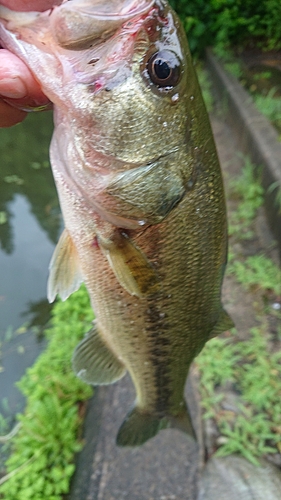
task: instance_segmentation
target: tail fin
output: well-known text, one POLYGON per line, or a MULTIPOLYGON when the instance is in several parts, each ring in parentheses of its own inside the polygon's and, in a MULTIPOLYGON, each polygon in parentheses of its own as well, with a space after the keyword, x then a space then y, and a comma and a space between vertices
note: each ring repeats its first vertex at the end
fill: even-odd
POLYGON ((117 437, 116 442, 118 446, 139 446, 143 444, 148 440, 156 435, 160 430, 168 428, 176 428, 189 435, 195 441, 196 437, 189 413, 186 406, 176 415, 166 415, 160 418, 157 416, 143 411, 136 407, 135 406, 127 416, 120 428, 117 437))

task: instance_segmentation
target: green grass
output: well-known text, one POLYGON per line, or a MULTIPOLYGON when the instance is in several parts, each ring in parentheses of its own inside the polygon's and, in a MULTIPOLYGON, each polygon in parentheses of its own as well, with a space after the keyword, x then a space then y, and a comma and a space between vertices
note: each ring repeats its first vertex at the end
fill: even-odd
POLYGON ((215 338, 208 343, 198 357, 196 363, 199 368, 201 381, 200 388, 204 418, 213 418, 219 431, 221 444, 216 453, 217 457, 236 453, 240 453, 254 464, 258 464, 258 458, 267 453, 272 454, 281 453, 281 429, 280 425, 281 405, 281 352, 270 353, 265 329, 261 324, 258 328, 251 328, 249 341, 237 342, 234 336, 228 339, 222 338, 215 338), (233 404, 234 410, 225 410, 223 405, 225 397, 224 391, 228 391, 230 387, 237 395, 237 401, 233 404))
POLYGON ((260 254, 247 257, 244 261, 231 259, 233 260, 228 267, 228 273, 235 275, 237 281, 243 285, 247 289, 263 290, 264 291, 270 290, 276 295, 281 295, 281 270, 272 260, 264 255, 260 254))
POLYGON ((240 62, 234 61, 230 62, 225 62, 224 64, 224 68, 236 78, 239 79, 243 76, 243 71, 240 62))
POLYGON ((230 236, 240 237, 238 239, 250 239, 253 235, 253 231, 251 224, 255 218, 258 210, 263 204, 264 200, 264 190, 261 185, 260 175, 257 168, 252 164, 248 157, 244 157, 244 165, 241 172, 241 175, 229 182, 229 189, 231 197, 239 202, 236 210, 231 212, 229 215, 229 226, 228 230, 230 236))
POLYGON ((268 95, 263 95, 259 93, 252 94, 255 105, 259 111, 261 113, 275 126, 277 130, 281 133, 281 97, 276 96, 276 88, 271 88, 267 94, 268 95))
POLYGON ((17 385, 26 398, 26 407, 24 413, 18 415, 19 430, 11 443, 11 453, 6 463, 7 473, 5 477, 0 480, 0 497, 4 500, 61 500, 63 494, 68 492, 71 477, 74 471, 74 455, 82 446, 79 435, 82 418, 79 410, 81 403, 89 398, 92 393, 92 389, 75 376, 71 367, 71 359, 74 348, 85 333, 90 327, 93 316, 87 293, 84 286, 65 302, 57 302, 53 308, 51 328, 46 332, 49 342, 48 347, 39 357, 33 366, 29 369, 17 385))
MULTIPOLYGON (((250 239, 254 236, 253 223, 257 215, 258 209, 263 205, 264 199, 264 190, 261 185, 261 179, 260 170, 256 168, 246 156, 241 173, 237 178, 230 180, 229 185, 230 196, 237 201, 237 208, 229 213, 229 235, 235 239, 244 240, 250 239)), ((276 295, 281 295, 281 270, 270 258, 262 254, 253 255, 242 259, 230 250, 229 264, 227 269, 227 273, 235 275, 237 281, 243 285, 248 290, 253 289, 257 290, 262 289, 265 291, 270 290, 276 295)))

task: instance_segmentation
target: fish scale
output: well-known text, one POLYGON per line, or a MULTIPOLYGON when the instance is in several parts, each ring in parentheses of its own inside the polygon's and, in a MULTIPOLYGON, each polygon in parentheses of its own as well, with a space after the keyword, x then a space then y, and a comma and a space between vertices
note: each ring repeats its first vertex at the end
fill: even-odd
POLYGON ((83 380, 94 385, 114 383, 128 371, 136 389, 135 404, 118 432, 117 443, 123 446, 140 446, 163 428, 173 427, 195 437, 184 397, 184 387, 191 362, 211 337, 231 327, 232 322, 222 307, 220 295, 227 250, 225 203, 220 169, 208 118, 194 70, 184 32, 176 15, 164 0, 133 2, 110 1, 115 15, 110 17, 109 4, 87 0, 73 0, 42 14, 19 14, 0 7, 0 42, 24 61, 39 81, 44 92, 54 103, 55 128, 50 151, 51 162, 65 225, 50 265, 48 296, 51 302, 58 293, 64 300, 84 281, 88 290, 96 319, 91 330, 77 347, 73 357, 73 368, 83 380))

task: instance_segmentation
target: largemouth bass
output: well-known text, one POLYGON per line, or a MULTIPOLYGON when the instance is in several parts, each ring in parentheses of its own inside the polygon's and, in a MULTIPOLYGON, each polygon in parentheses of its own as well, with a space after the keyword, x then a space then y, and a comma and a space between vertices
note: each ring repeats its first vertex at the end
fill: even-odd
POLYGON ((136 389, 136 403, 120 428, 117 438, 118 445, 140 445, 164 428, 173 427, 195 436, 183 393, 190 364, 209 339, 233 325, 221 304, 221 287, 226 261, 227 232, 224 195, 220 169, 207 113, 203 102, 183 29, 176 15, 164 0, 73 0, 44 13, 16 13, 0 7, 2 44, 21 58, 28 66, 54 105, 55 128, 50 150, 51 163, 60 200, 65 226, 51 262, 47 296, 52 302, 58 293, 64 301, 84 281, 89 292, 96 319, 91 330, 77 348, 73 358, 74 371, 86 382, 94 385, 114 383, 128 371, 136 389))

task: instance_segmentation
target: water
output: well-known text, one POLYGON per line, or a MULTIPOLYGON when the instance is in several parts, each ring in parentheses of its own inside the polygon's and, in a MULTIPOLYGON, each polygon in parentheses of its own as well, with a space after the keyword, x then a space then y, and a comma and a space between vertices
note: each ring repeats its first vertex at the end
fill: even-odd
POLYGON ((0 129, 0 160, 1 164, 0 175, 0 411, 12 426, 14 414, 23 407, 24 401, 14 384, 34 361, 44 346, 44 340, 40 334, 50 315, 50 307, 46 298, 46 286, 49 262, 60 233, 62 224, 58 200, 48 159, 48 150, 53 127, 51 113, 31 114, 24 123, 10 129, 0 129), (20 328, 25 323, 29 326, 20 328))

